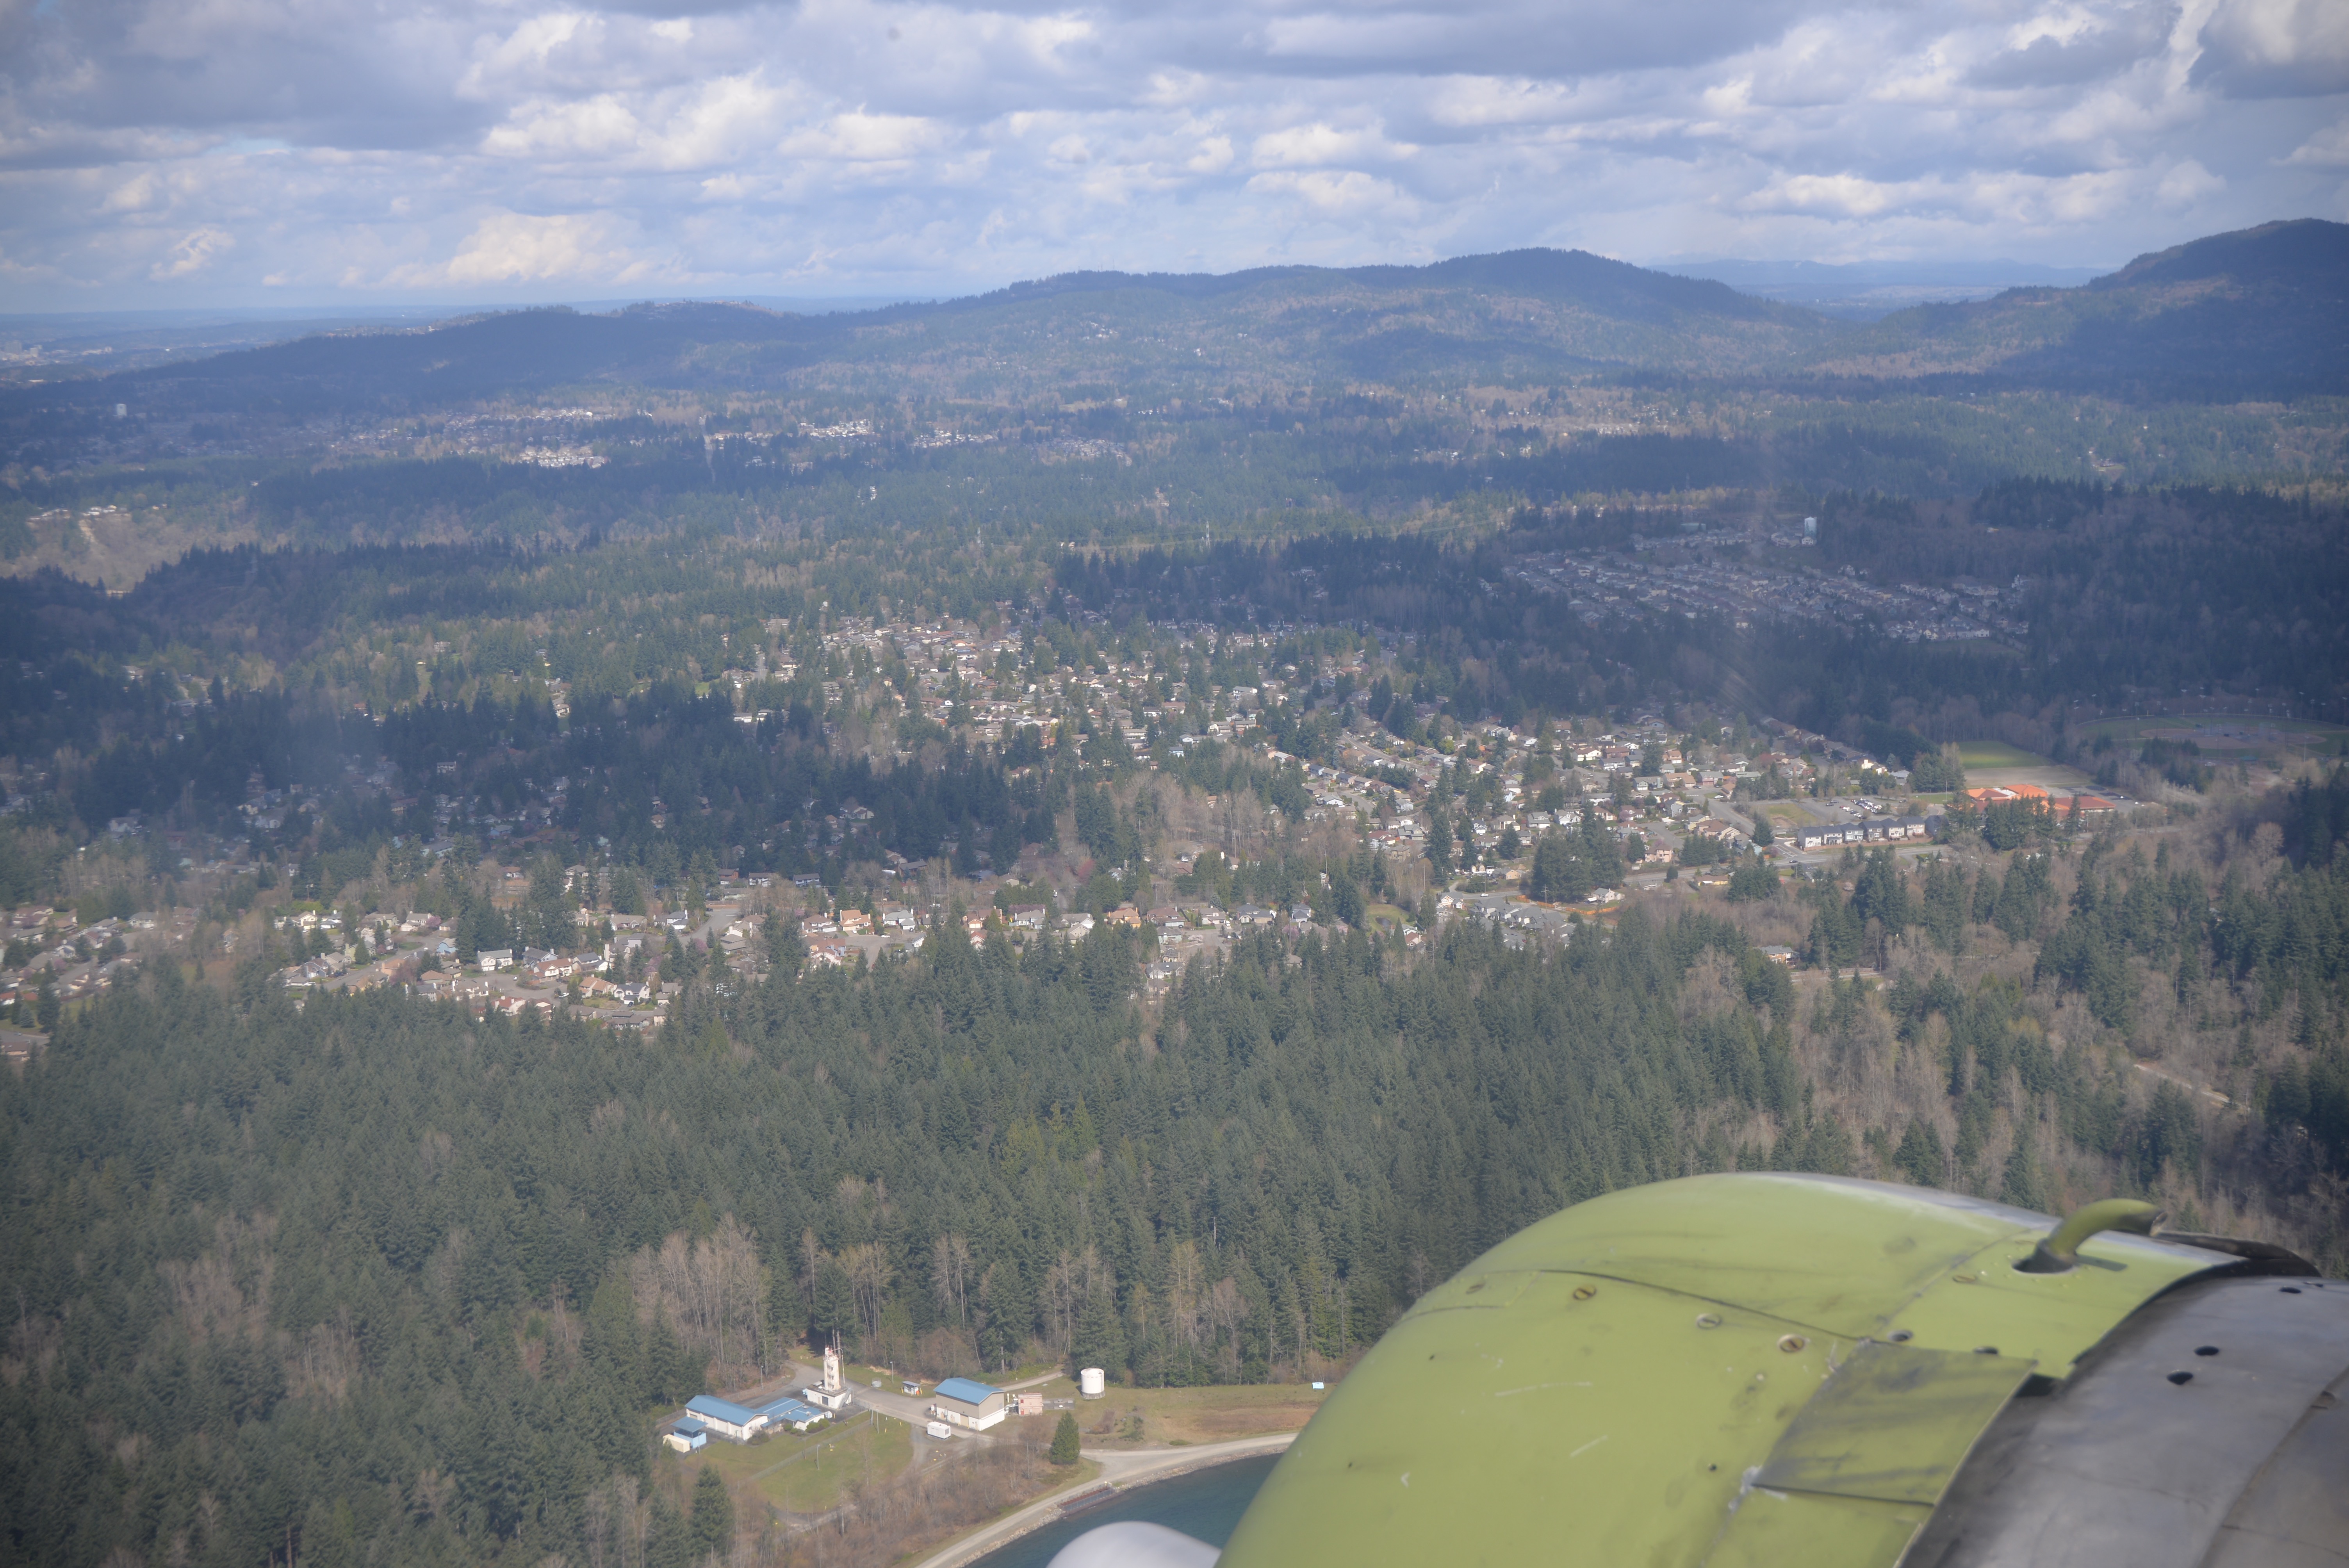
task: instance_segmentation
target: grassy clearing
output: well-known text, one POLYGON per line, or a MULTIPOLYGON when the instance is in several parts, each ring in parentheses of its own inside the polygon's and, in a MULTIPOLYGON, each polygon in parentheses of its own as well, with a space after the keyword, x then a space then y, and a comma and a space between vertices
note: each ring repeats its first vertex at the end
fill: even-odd
MULTIPOLYGON (((899 1392, 901 1375, 889 1369, 864 1365, 843 1364, 843 1377, 854 1388, 870 1388, 877 1383, 887 1392, 899 1392)), ((923 1379, 925 1389, 930 1386, 929 1379, 923 1379)))
POLYGON ((1986 739, 1961 741, 1959 748, 1961 763, 1967 769, 2027 768, 2047 765, 2045 758, 2000 741, 1986 739))
MULTIPOLYGON (((876 1379, 888 1393, 899 1392, 901 1379, 908 1376, 893 1369, 861 1364, 843 1364, 843 1377, 853 1388, 870 1388, 876 1379)), ((986 1372, 976 1375, 978 1380, 991 1387, 1005 1387, 1054 1371, 1050 1365, 1022 1366, 1009 1373, 986 1372)), ((936 1379, 926 1377, 919 1379, 926 1393, 935 1387, 936 1379)), ((806 1358, 820 1365, 821 1357, 819 1353, 806 1358)))
POLYGON ((2255 735, 2263 732, 2274 734, 2276 744, 2327 752, 2337 749, 2344 739, 2349 739, 2349 727, 2329 722, 2240 714, 2211 713, 2110 717, 2085 727, 2084 733, 2091 737, 2108 736, 2121 743, 2133 743, 2150 737, 2199 738, 2206 749, 2255 751, 2262 748, 2251 742, 2213 736, 2195 737, 2195 732, 2204 730, 2255 735))
POLYGON ((681 1461, 688 1488, 700 1468, 714 1468, 738 1498, 738 1511, 746 1494, 754 1494, 768 1504, 798 1513, 823 1513, 854 1493, 901 1474, 912 1461, 913 1447, 910 1429, 900 1421, 867 1413, 836 1428, 828 1424, 805 1436, 782 1431, 749 1445, 715 1442, 681 1461))
MULTIPOLYGON (((1076 1412, 1087 1446, 1121 1448, 1214 1442, 1299 1429, 1309 1420, 1327 1396, 1301 1383, 1180 1388, 1138 1389, 1112 1387, 1102 1400, 1079 1401, 1076 1412)), ((1045 1387, 1048 1398, 1069 1398, 1075 1387, 1063 1378, 1045 1387)))

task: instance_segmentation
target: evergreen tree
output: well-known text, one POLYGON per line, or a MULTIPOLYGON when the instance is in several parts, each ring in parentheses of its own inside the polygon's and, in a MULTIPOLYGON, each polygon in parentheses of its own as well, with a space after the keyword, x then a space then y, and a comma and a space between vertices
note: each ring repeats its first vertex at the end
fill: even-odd
POLYGON ((735 1530, 734 1504, 725 1483, 714 1466, 704 1464, 697 1477, 692 1495, 689 1530, 694 1561, 698 1563, 713 1556, 722 1561, 731 1553, 735 1530))
POLYGON ((1574 903, 1581 901, 1595 886, 1589 866, 1576 851, 1574 841, 1560 831, 1547 832, 1537 845, 1527 883, 1527 896, 1542 902, 1574 903))
POLYGON ((2000 1197, 2002 1202, 2024 1209, 2045 1211, 2049 1206, 2044 1185, 2033 1148, 2028 1125, 2018 1129, 2016 1141, 2005 1163, 2000 1197))
POLYGON ((1117 1314, 1112 1287, 1105 1279, 1090 1291, 1079 1315, 1071 1340, 1071 1355, 1075 1366, 1111 1368, 1125 1365, 1124 1333, 1117 1314))
POLYGON ((1063 1412, 1057 1425, 1049 1450, 1050 1461, 1055 1465, 1068 1467, 1077 1463, 1081 1454, 1081 1434, 1073 1412, 1063 1412))
POLYGON ((666 1493, 655 1491, 651 1500, 649 1525, 643 1561, 646 1568, 693 1568, 697 1558, 694 1535, 688 1518, 670 1502, 666 1493))
POLYGON ((843 1341, 854 1333, 858 1323, 853 1284, 837 1260, 828 1256, 822 1261, 816 1278, 813 1326, 817 1338, 828 1343, 843 1341))
POLYGON ((1926 1119, 1911 1119, 1894 1156, 1894 1164, 1914 1184, 1930 1187, 1940 1187, 1947 1180, 1947 1160, 1945 1147, 1936 1128, 1926 1119))

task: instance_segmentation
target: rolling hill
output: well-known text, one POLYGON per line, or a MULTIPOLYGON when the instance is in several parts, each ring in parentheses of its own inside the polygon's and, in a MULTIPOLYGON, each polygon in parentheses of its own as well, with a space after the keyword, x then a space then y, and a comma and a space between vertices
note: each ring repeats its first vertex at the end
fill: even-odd
POLYGON ((1367 387, 1424 390, 1550 385, 1629 376, 1752 384, 2040 388, 2146 401, 2240 401, 2349 392, 2349 225, 2302 219, 2203 239, 2140 259, 2081 288, 2018 288, 1978 303, 1917 306, 1864 325, 1578 251, 1526 250, 1409 266, 1265 268, 1221 275, 1071 273, 963 299, 814 316, 722 303, 646 304, 604 314, 543 309, 492 314, 404 330, 347 331, 89 379, 0 391, 0 422, 17 425, 124 404, 148 417, 393 415, 605 388, 964 400, 1036 407, 1215 398, 1367 387))
POLYGON ((501 313, 401 331, 338 333, 5 397, 12 403, 96 407, 120 400, 148 408, 417 409, 599 383, 686 388, 852 387, 1023 398, 1074 387, 1145 397, 1361 380, 1411 385, 1559 379, 1621 370, 1754 373, 1826 346, 1843 329, 1816 314, 1741 294, 1723 284, 1658 273, 1580 252, 1537 250, 1450 260, 1423 267, 1272 268, 1223 275, 1074 273, 962 300, 811 317, 726 304, 644 305, 599 315, 556 309, 501 313))
POLYGON ((2135 400, 2223 401, 2349 393, 2349 224, 2299 219, 2209 237, 2142 257, 2080 289, 2019 288, 1976 304, 1920 306, 1888 316, 1816 356, 1814 367, 1831 374, 1884 378, 1970 377, 1989 384, 2104 393, 2135 400))

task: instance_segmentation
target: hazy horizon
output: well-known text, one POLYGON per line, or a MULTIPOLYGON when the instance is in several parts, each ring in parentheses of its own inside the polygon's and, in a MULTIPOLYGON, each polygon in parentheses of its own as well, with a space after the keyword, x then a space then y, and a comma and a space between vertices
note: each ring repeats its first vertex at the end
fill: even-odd
MULTIPOLYGON (((508 297, 322 298, 298 301, 0 310, 0 329, 50 326, 83 322, 115 329, 191 329, 202 325, 278 322, 306 325, 347 321, 438 321, 475 312, 557 308, 603 314, 645 304, 738 304, 771 309, 829 314, 965 300, 1085 268, 1065 268, 948 291, 775 294, 737 291, 649 292, 595 298, 559 291, 508 297)), ((1803 301, 1814 295, 1776 286, 1795 279, 1814 281, 1817 297, 1832 297, 1826 285, 1840 282, 1857 289, 1900 284, 1920 297, 1971 297, 1988 287, 2034 284, 2073 287, 2127 264, 2127 257, 2091 265, 2053 263, 2004 257, 1873 262, 1822 262, 1805 257, 1741 257, 1696 255, 1634 261, 1612 257, 1651 271, 1723 282, 1744 292, 1803 301)), ((1247 269, 1192 269, 1213 276, 1247 269)))
POLYGON ((482 0, 383 13, 337 0, 269 16, 181 0, 116 0, 104 5, 16 7, 0 19, 10 69, 0 82, 0 311, 494 304, 625 295, 939 296, 1077 269, 1216 273, 1278 263, 1411 263, 1545 244, 1651 263, 1753 256, 1840 263, 2009 258, 2047 266, 2096 265, 2276 217, 2349 217, 2349 12, 2288 0, 2197 0, 2193 5, 1995 0, 1953 19, 1880 4, 1582 3, 1559 13, 1489 0, 1462 10, 1325 4, 1163 13, 1109 5, 677 4, 561 7, 482 0))

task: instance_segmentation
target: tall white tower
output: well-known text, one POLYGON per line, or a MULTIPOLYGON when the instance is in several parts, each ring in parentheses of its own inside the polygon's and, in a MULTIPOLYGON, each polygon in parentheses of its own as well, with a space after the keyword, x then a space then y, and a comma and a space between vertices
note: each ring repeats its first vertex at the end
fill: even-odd
POLYGON ((839 1394, 843 1388, 840 1351, 837 1344, 826 1346, 824 1353, 823 1387, 826 1393, 839 1394))

